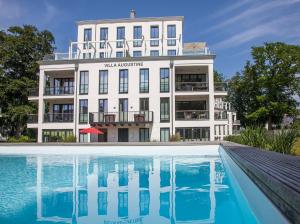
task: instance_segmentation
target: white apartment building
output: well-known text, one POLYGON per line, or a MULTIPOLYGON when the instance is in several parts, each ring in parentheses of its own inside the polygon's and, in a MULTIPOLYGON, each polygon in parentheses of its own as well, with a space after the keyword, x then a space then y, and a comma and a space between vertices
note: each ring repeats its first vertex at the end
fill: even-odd
POLYGON ((78 142, 94 142, 103 141, 114 142, 169 141, 170 137, 179 133, 181 140, 197 141, 221 139, 225 136, 233 133, 238 124, 235 113, 231 110, 230 105, 223 100, 227 95, 225 83, 215 83, 213 73, 215 55, 211 53, 205 43, 201 42, 193 43, 183 43, 183 16, 149 18, 139 18, 135 16, 135 12, 131 11, 130 18, 84 21, 77 22, 78 31, 77 42, 70 42, 69 53, 55 53, 44 58, 40 63, 39 88, 31 92, 29 99, 37 104, 38 113, 29 116, 28 128, 36 129, 39 142, 59 141, 69 135, 75 135, 78 142), (80 134, 80 130, 94 126, 105 134, 100 135, 80 134))

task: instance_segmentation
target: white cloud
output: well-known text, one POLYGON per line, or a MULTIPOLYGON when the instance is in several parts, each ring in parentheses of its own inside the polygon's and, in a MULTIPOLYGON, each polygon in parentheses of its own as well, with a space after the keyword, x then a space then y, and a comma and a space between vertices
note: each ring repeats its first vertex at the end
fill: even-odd
POLYGON ((246 30, 242 30, 242 31, 224 40, 223 40, 212 46, 213 49, 224 49, 234 47, 244 43, 248 42, 257 38, 269 35, 282 37, 287 38, 294 35, 294 30, 300 29, 300 24, 296 25, 294 21, 298 21, 300 14, 296 13, 291 15, 281 17, 252 28, 246 30))
POLYGON ((232 12, 248 4, 248 3, 252 3, 256 0, 241 0, 227 7, 222 9, 223 10, 218 11, 211 16, 211 18, 216 18, 232 12))
POLYGON ((300 3, 300 0, 277 0, 273 1, 268 1, 262 5, 258 3, 254 5, 247 10, 243 11, 239 14, 227 19, 220 23, 206 30, 205 32, 209 32, 217 30, 223 28, 232 24, 237 24, 244 20, 248 21, 246 22, 259 23, 262 19, 270 17, 269 18, 274 16, 274 14, 269 12, 276 9, 280 9, 285 6, 290 6, 297 3, 300 3))

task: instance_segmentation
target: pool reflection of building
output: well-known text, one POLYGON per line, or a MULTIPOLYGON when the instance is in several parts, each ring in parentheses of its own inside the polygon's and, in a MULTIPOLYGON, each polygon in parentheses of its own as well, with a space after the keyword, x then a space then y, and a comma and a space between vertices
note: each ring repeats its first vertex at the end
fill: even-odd
POLYGON ((65 159, 62 164, 57 160, 41 157, 37 157, 37 221, 51 221, 67 223, 103 223, 107 224, 138 223, 214 223, 216 205, 215 192, 217 187, 222 185, 224 174, 219 158, 215 157, 206 158, 154 157, 142 157, 135 159, 112 157, 92 158, 75 157, 69 157, 68 166, 65 159))

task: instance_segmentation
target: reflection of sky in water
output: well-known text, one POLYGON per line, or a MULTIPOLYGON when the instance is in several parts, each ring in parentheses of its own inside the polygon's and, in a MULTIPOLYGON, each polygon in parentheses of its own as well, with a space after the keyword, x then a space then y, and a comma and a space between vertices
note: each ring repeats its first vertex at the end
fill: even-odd
POLYGON ((219 157, 139 157, 135 158, 129 157, 99 157, 69 156, 48 156, 34 157, 0 157, 0 223, 103 223, 108 224, 143 223, 241 223, 253 223, 255 217, 243 217, 242 209, 249 209, 244 202, 236 201, 237 197, 230 186, 229 178, 226 173, 219 157))

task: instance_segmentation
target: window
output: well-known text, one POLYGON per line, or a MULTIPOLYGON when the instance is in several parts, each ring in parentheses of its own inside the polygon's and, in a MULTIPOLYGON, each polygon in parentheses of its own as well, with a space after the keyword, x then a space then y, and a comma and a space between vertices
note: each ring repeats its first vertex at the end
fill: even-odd
POLYGON ((148 93, 149 91, 149 69, 140 69, 140 93, 148 93))
MULTIPOLYGON (((88 28, 90 29, 84 29, 84 42, 86 42, 91 41, 92 39, 92 29, 88 28)), ((83 48, 86 49, 88 45, 85 43, 84 43, 83 48)), ((91 48, 90 44, 89 46, 89 50, 91 48)))
POLYGON ((160 131, 160 141, 163 142, 168 142, 169 140, 170 135, 170 131, 169 128, 161 128, 160 131))
POLYGON ((87 123, 88 121, 88 100, 86 99, 82 99, 80 100, 79 101, 79 123, 87 123))
POLYGON ((176 50, 168 50, 168 56, 176 56, 176 50))
POLYGON ((160 121, 163 122, 169 122, 170 120, 170 111, 169 98, 160 98, 160 121))
POLYGON ((159 51, 157 50, 151 50, 150 52, 150 56, 157 57, 155 56, 159 56, 159 51))
POLYGON ((107 94, 108 92, 108 71, 106 70, 100 70, 99 73, 99 94, 107 94))
MULTIPOLYGON (((194 128, 194 127, 192 128, 176 128, 176 133, 179 133, 182 140, 185 141, 197 140, 200 141, 209 141, 210 137, 210 128, 208 127, 194 128)), ((220 133, 220 130, 219 131, 220 133)))
POLYGON ((100 52, 99 54, 99 58, 105 58, 105 56, 104 52, 100 52))
POLYGON ((118 192, 118 217, 127 217, 128 215, 128 192, 118 192))
POLYGON ((88 142, 88 134, 84 134, 80 133, 81 129, 79 131, 79 142, 88 142))
POLYGON ((159 26, 151 26, 150 37, 151 38, 150 42, 150 46, 159 46, 159 26))
POLYGON ((175 46, 176 44, 176 25, 168 25, 167 30, 167 39, 168 37, 167 44, 169 46, 175 46), (170 39, 171 38, 173 39, 170 39))
POLYGON ((128 93, 128 70, 120 70, 119 73, 119 93, 128 93))
POLYGON ((79 94, 88 94, 88 90, 89 78, 89 72, 87 71, 81 71, 80 74, 80 81, 79 94))
POLYGON ((83 59, 91 59, 91 53, 83 53, 83 59))
POLYGON ((117 52, 116 53, 116 58, 120 58, 124 57, 123 54, 123 52, 121 51, 117 52))
POLYGON ((142 142, 148 142, 150 141, 149 136, 149 128, 140 128, 139 131, 139 141, 142 142))
POLYGON ((107 215, 107 211, 108 201, 108 193, 106 192, 98 192, 98 215, 107 215))
POLYGON ((117 48, 122 48, 124 46, 125 32, 125 27, 117 27, 117 48))
POLYGON ((128 120, 128 99, 126 98, 121 98, 123 99, 119 99, 119 121, 122 122, 127 122, 128 120))
POLYGON ((108 108, 108 100, 106 99, 99 99, 99 113, 104 112, 102 113, 107 112, 108 108))
POLYGON ((133 57, 141 57, 142 56, 142 52, 140 51, 133 51, 133 57))
POLYGON ((150 196, 149 190, 142 190, 139 192, 139 196, 140 200, 139 198, 140 215, 141 216, 149 215, 150 196))
POLYGON ((142 27, 140 26, 134 26, 133 35, 133 40, 134 38, 133 45, 135 47, 141 47, 142 45, 142 27))
POLYGON ((149 111, 149 98, 140 98, 140 111, 149 111))
POLYGON ((55 129, 50 130, 44 129, 42 133, 42 136, 43 142, 60 142, 65 138, 69 136, 75 135, 74 134, 72 129, 61 129, 55 130, 55 129))
POLYGON ((169 69, 167 68, 161 68, 160 71, 160 92, 169 92, 169 69))
POLYGON ((108 39, 108 28, 100 28, 100 48, 102 48, 102 49, 106 47, 105 44, 105 43, 108 39))

